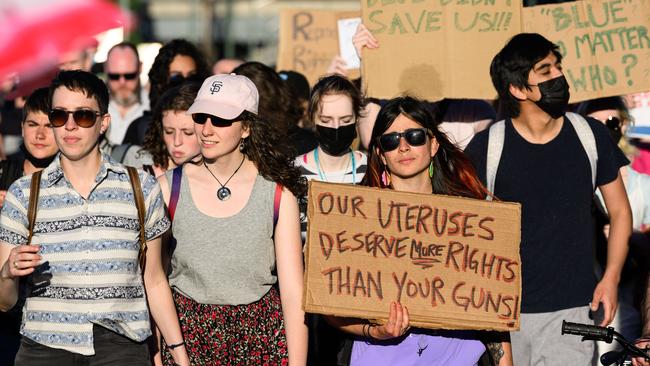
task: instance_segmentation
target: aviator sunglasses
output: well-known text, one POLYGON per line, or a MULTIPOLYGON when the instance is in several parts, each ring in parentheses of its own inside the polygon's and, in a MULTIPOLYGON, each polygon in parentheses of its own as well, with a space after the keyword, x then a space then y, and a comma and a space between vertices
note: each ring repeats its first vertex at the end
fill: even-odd
POLYGON ((126 73, 122 74, 118 73, 108 73, 107 75, 109 79, 109 80, 116 81, 123 77, 127 80, 133 80, 138 76, 136 71, 132 73, 126 73))
POLYGON ((400 143, 400 139, 403 137, 410 146, 420 146, 425 144, 427 140, 427 130, 424 128, 412 128, 406 130, 402 132, 394 132, 382 135, 379 138, 379 146, 382 151, 387 152, 394 150, 398 147, 400 143))
POLYGON ((101 116, 102 114, 96 111, 87 109, 81 109, 73 111, 69 111, 62 109, 51 109, 48 115, 50 123, 53 127, 60 127, 64 126, 67 122, 69 114, 72 114, 74 122, 80 127, 84 128, 88 128, 92 127, 96 123, 97 117, 101 116))

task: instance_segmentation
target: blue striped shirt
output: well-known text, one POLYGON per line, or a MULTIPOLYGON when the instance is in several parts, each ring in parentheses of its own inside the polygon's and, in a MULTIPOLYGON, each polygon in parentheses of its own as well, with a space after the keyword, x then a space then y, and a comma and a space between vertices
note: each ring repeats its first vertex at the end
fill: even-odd
MULTIPOLYGON (((43 345, 84 355, 94 355, 92 324, 98 324, 136 341, 144 341, 151 333, 145 291, 138 263, 139 243, 139 223, 133 192, 126 168, 103 154, 100 168, 88 198, 84 199, 65 178, 58 156, 43 172, 40 188, 37 215, 32 243, 40 245, 43 262, 29 278, 29 289, 23 313, 21 332, 24 336, 43 345)), ((28 233, 27 209, 29 200, 31 176, 26 176, 13 183, 7 193, 0 217, 0 240, 13 246, 26 244, 28 233)), ((141 185, 145 200, 145 232, 147 240, 152 240, 166 231, 171 225, 164 212, 164 203, 159 185, 153 177, 139 169, 141 185)))

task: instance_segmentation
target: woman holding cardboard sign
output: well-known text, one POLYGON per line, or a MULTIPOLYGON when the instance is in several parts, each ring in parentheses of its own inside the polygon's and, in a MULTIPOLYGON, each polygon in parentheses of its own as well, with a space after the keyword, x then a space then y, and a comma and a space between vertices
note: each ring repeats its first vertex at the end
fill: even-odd
MULTIPOLYGON (((439 130, 426 102, 409 97, 401 97, 389 101, 380 111, 373 129, 369 147, 369 157, 368 170, 362 184, 373 187, 418 193, 452 195, 476 198, 483 198, 489 194, 477 177, 470 163, 460 150, 439 130)), ((409 312, 406 306, 393 302, 390 307, 388 321, 384 324, 376 324, 360 319, 328 317, 330 323, 349 333, 362 337, 355 340, 351 352, 350 365, 356 366, 369 365, 375 366, 388 365, 476 365, 487 347, 479 340, 479 332, 442 331, 429 331, 422 329, 411 329, 409 325, 409 312)), ((489 347, 495 364, 504 365, 512 364, 509 344, 491 343, 489 347)))

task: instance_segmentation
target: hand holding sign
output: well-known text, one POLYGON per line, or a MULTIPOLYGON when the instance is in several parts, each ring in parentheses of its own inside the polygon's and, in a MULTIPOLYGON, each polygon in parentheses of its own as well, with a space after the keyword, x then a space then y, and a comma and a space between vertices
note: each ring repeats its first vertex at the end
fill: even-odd
POLYGON ((369 49, 374 49, 379 47, 379 43, 377 40, 367 28, 363 23, 360 23, 357 28, 356 32, 352 39, 356 52, 359 58, 362 58, 362 50, 365 46, 369 49))
POLYGON ((382 340, 386 340, 403 336, 410 329, 409 320, 408 308, 400 303, 392 302, 390 308, 388 321, 382 325, 374 325, 369 328, 368 332, 371 338, 382 340))

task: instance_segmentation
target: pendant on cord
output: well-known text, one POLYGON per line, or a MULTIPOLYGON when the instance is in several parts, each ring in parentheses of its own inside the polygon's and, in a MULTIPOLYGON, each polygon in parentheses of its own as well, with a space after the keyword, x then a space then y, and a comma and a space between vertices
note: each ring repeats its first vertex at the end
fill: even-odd
POLYGON ((220 201, 224 201, 228 200, 231 196, 231 190, 225 186, 229 183, 229 182, 241 168, 245 160, 245 156, 243 156, 241 161, 239 165, 226 182, 222 184, 219 180, 209 168, 204 159, 203 164, 207 171, 210 173, 220 186, 220 187, 217 191, 216 196, 220 201))
POLYGON ((229 199, 231 197, 231 193, 230 189, 224 186, 221 186, 217 191, 216 197, 221 201, 225 201, 229 199))

